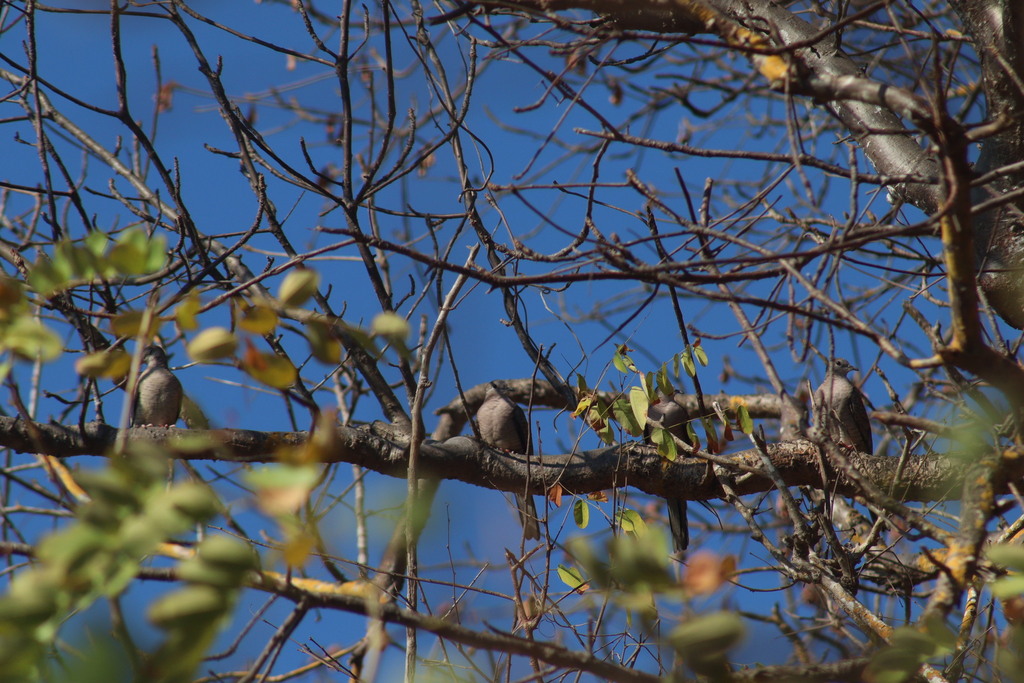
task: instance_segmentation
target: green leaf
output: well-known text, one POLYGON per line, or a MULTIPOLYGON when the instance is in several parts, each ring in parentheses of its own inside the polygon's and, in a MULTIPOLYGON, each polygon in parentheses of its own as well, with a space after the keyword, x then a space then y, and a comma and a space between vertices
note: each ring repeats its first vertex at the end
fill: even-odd
POLYGON ((678 458, 678 450, 672 434, 666 429, 659 427, 654 427, 651 431, 650 440, 657 448, 659 455, 673 462, 678 458))
POLYGON ((619 526, 622 530, 633 534, 640 538, 648 534, 648 526, 639 513, 629 508, 624 508, 617 514, 619 526))
POLYGON ((198 555, 204 562, 235 570, 248 572, 259 568, 258 559, 251 546, 233 537, 222 534, 215 534, 205 538, 198 548, 198 555))
POLYGON ((557 571, 560 579, 572 590, 578 590, 587 583, 579 569, 561 564, 558 564, 557 571))
POLYGON ((743 433, 748 435, 753 433, 754 428, 754 424, 750 416, 749 412, 744 404, 739 404, 736 409, 737 416, 740 428, 743 433))
POLYGON ((707 440, 707 450, 713 454, 721 452, 720 444, 715 426, 711 419, 707 417, 701 418, 701 420, 707 440))
POLYGON ((98 273, 96 257, 88 249, 78 247, 68 240, 64 240, 57 244, 55 251, 57 260, 67 263, 72 276, 83 279, 91 279, 98 273))
POLYGON ((188 525, 204 522, 220 512, 221 504, 215 493, 206 485, 194 482, 183 482, 168 490, 163 496, 168 505, 179 511, 188 518, 188 525))
POLYGON ((98 259, 102 257, 110 241, 107 234, 100 230, 89 231, 83 241, 84 247, 98 259))
POLYGON ((39 321, 27 316, 19 316, 4 331, 0 344, 21 357, 30 360, 40 359, 44 361, 54 360, 63 353, 64 347, 61 338, 44 324, 39 321))
POLYGON ((1020 571, 1024 572, 1024 546, 1013 544, 997 544, 989 547, 986 551, 986 555, 990 561, 1015 571, 1020 571))
POLYGON ((898 639, 894 632, 892 646, 881 649, 872 656, 866 672, 868 680, 875 681, 879 683, 901 683, 911 678, 927 657, 922 650, 931 650, 927 642, 905 635, 898 639))
POLYGON ((694 423, 691 421, 686 424, 687 433, 689 442, 695 445, 699 444, 699 440, 696 432, 694 427, 694 423))
POLYGON ((940 657, 944 657, 953 654, 957 646, 957 635, 941 618, 935 617, 936 618, 927 619, 922 622, 922 626, 934 645, 934 652, 933 656, 940 657))
POLYGON ((403 358, 408 358, 410 355, 407 343, 410 329, 407 321, 399 315, 393 312, 384 312, 376 315, 371 325, 371 333, 383 339, 403 358))
POLYGON ((230 605, 227 594, 218 588, 201 585, 190 585, 163 596, 152 604, 147 611, 149 620, 162 629, 178 628, 184 626, 199 626, 222 614, 230 605))
POLYGON ((616 596, 632 609, 647 610, 651 605, 652 593, 667 590, 675 587, 675 580, 669 572, 670 561, 664 535, 647 533, 645 524, 640 519, 638 528, 645 531, 619 534, 611 540, 606 554, 611 560, 611 573, 615 584, 633 595, 616 596))
POLYGON ((995 597, 1003 599, 1024 595, 1024 576, 1019 575, 1015 575, 998 579, 991 584, 991 591, 995 597))
POLYGON ((892 647, 906 651, 922 662, 935 653, 936 649, 934 640, 925 633, 923 633, 912 627, 903 627, 895 630, 890 640, 892 647))
POLYGON ((223 534, 218 534, 206 537, 201 543, 194 557, 182 562, 178 568, 181 579, 194 583, 203 583, 226 588, 239 588, 249 573, 259 568, 258 558, 251 547, 241 541, 223 534))
POLYGON ((57 270, 51 260, 43 255, 38 262, 32 266, 26 279, 32 290, 43 296, 47 297, 65 288, 68 282, 68 277, 57 270))
POLYGON ((674 389, 669 379, 668 369, 667 364, 662 364, 656 374, 656 385, 659 394, 670 396, 674 394, 674 389))
POLYGON ((690 377, 695 377, 696 373, 696 369, 689 346, 681 355, 681 361, 684 369, 690 377))
POLYGON ((320 475, 317 468, 313 467, 276 464, 256 468, 244 473, 244 479, 247 485, 255 489, 267 489, 283 487, 299 486, 310 488, 315 485, 320 475))
POLYGON ((141 229, 127 230, 119 235, 115 244, 111 249, 107 257, 108 262, 122 275, 140 275, 151 272, 148 264, 149 258, 149 236, 141 229))
POLYGON ((629 432, 636 437, 643 432, 643 426, 646 426, 649 403, 648 392, 639 387, 631 387, 629 393, 629 401, 633 415, 637 425, 641 427, 639 433, 629 432))
POLYGON ((589 524, 590 512, 590 506, 584 499, 576 499, 573 504, 573 515, 576 526, 580 529, 586 529, 589 524))
POLYGON ((657 397, 656 382, 656 378, 655 373, 649 372, 642 374, 640 378, 642 387, 649 398, 657 397))
POLYGON ((627 363, 628 359, 617 352, 613 357, 612 361, 614 367, 622 373, 627 373, 628 371, 627 363))
POLYGON ((697 360, 702 366, 707 367, 709 363, 708 357, 702 346, 698 343, 694 344, 693 353, 697 360))
POLYGON ((643 433, 643 428, 642 424, 637 422, 631 405, 629 401, 623 398, 618 398, 612 405, 612 414, 626 432, 633 436, 638 436, 643 433))
POLYGON ((48 565, 61 575, 72 573, 110 546, 112 539, 111 535, 100 529, 87 525, 73 525, 64 531, 45 537, 37 547, 36 554, 39 560, 48 565))
MULTIPOLYGON (((59 608, 57 601, 58 595, 52 586, 46 586, 47 590, 20 591, 0 597, 0 625, 8 636, 18 633, 28 634, 36 630, 39 625, 53 617, 59 608)), ((17 575, 14 587, 24 583, 23 578, 34 577, 32 573, 17 575)), ((12 655, 16 653, 0 652, 0 660, 8 665, 10 660, 2 655, 12 655)), ((5 645, 0 641, 0 649, 5 645)))
POLYGON ((569 539, 566 544, 569 555, 582 569, 583 574, 598 585, 604 587, 609 585, 612 578, 609 565, 606 560, 608 556, 607 552, 597 553, 590 540, 582 536, 576 536, 569 539))
POLYGON ((144 273, 152 273, 160 270, 165 267, 168 259, 166 238, 161 234, 157 234, 147 238, 144 249, 143 263, 144 273))
POLYGON ((745 636, 745 628, 741 617, 734 612, 719 612, 688 619, 671 631, 668 640, 690 667, 699 672, 710 670, 718 661, 724 661, 726 654, 740 643, 745 636))

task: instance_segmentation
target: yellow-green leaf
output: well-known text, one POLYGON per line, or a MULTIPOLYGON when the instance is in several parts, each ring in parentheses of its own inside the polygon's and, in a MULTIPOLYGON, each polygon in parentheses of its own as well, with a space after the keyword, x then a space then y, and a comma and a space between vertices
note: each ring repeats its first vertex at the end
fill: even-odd
POLYGON ((1019 572, 1024 572, 1024 547, 1014 544, 1000 544, 991 546, 986 550, 986 554, 989 560, 995 563, 1019 572))
POLYGON ((145 311, 139 310, 127 310, 115 316, 111 321, 111 328, 114 333, 121 337, 135 337, 141 335, 147 338, 154 336, 159 329, 161 322, 157 316, 153 315, 149 315, 149 328, 144 331, 142 329, 143 321, 145 317, 145 311))
POLYGON ((577 527, 581 529, 585 529, 589 526, 590 510, 590 506, 584 499, 576 499, 573 504, 573 511, 574 521, 577 527))
POLYGON ((318 360, 327 364, 334 365, 340 362, 342 349, 339 341, 333 334, 329 325, 320 321, 312 321, 305 326, 306 336, 312 355, 318 360))
POLYGON ((1004 599, 1024 595, 1024 576, 1018 575, 1011 575, 1011 576, 1000 578, 991 584, 990 589, 995 597, 1004 599))
POLYGON ((682 354, 681 361, 686 372, 690 377, 694 377, 696 374, 696 369, 690 349, 688 347, 682 354))
POLYGON ((128 374, 131 366, 132 355, 122 349, 109 349, 104 351, 94 352, 83 356, 76 360, 75 367, 78 374, 88 377, 97 378, 103 377, 115 380, 119 380, 128 374))
POLYGON ((189 293, 185 299, 175 308, 175 317, 178 324, 181 329, 187 331, 193 331, 199 328, 197 316, 201 308, 200 296, 193 291, 189 293))
POLYGON ((297 370, 288 359, 271 353, 248 352, 243 356, 242 367, 250 376, 266 385, 279 389, 284 389, 293 386, 298 377, 297 370))
POLYGON ((702 346, 698 343, 694 344, 693 351, 694 355, 698 362, 703 366, 708 367, 708 357, 702 346))
POLYGON ((319 281, 318 272, 304 268, 296 268, 288 273, 284 279, 279 290, 278 298, 282 306, 289 307, 299 306, 315 294, 319 281))
POLYGON ((752 433, 754 428, 754 425, 746 406, 744 404, 740 404, 736 409, 739 425, 742 432, 748 435, 752 433))
POLYGON ((79 247, 69 241, 61 241, 55 249, 59 259, 67 263, 73 276, 83 279, 91 279, 96 276, 99 270, 99 259, 91 251, 84 247, 79 247))
POLYGON ((389 341, 396 340, 407 340, 410 330, 408 322, 401 316, 396 313, 389 311, 385 311, 375 316, 371 325, 371 333, 383 337, 389 341))
POLYGON ((199 362, 209 362, 232 356, 237 348, 237 340, 234 334, 222 327, 214 327, 201 331, 187 346, 187 351, 190 357, 199 362))
POLYGON ((154 235, 150 237, 148 235, 145 243, 143 267, 146 273, 153 273, 163 268, 167 262, 168 256, 166 238, 162 235, 154 235))
POLYGON ((100 230, 92 230, 86 236, 83 241, 84 247, 97 258, 103 257, 106 248, 109 242, 109 239, 106 233, 100 230))
POLYGON ((108 261, 121 275, 140 275, 148 272, 146 265, 148 247, 147 246, 147 236, 141 230, 128 230, 121 234, 107 256, 108 261))
POLYGON ((39 358, 44 361, 50 361, 60 356, 64 349, 61 338, 44 324, 30 317, 25 316, 16 318, 5 330, 0 345, 9 349, 22 358, 33 360, 39 358))
POLYGON ((166 264, 167 258, 166 238, 159 234, 150 235, 144 230, 136 228, 124 231, 117 239, 107 258, 110 264, 120 273, 127 275, 140 275, 154 272, 160 269, 166 264))
POLYGON ((256 335, 263 335, 271 333, 276 328, 278 321, 278 317, 274 310, 268 306, 258 303, 251 305, 243 301, 240 305, 241 314, 237 322, 241 328, 256 335))
POLYGON ((594 401, 594 397, 591 395, 584 395, 579 401, 576 408, 572 413, 572 417, 576 418, 588 412, 594 401))
POLYGON ((51 260, 43 255, 37 263, 33 265, 27 276, 27 283, 34 291, 43 296, 49 296, 64 288, 68 282, 68 276, 58 271, 51 260))

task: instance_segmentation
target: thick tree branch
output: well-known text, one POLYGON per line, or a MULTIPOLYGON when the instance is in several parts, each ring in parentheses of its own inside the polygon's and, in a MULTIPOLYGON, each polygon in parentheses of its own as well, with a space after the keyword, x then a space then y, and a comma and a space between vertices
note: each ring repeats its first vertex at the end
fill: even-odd
MULTIPOLYGON (((627 485, 657 496, 671 495, 692 500, 721 499, 723 492, 713 477, 707 476, 707 461, 697 457, 681 458, 672 464, 639 442, 593 450, 531 457, 489 449, 470 437, 458 436, 442 442, 428 441, 422 446, 422 474, 440 479, 449 479, 508 492, 523 492, 527 480, 532 494, 543 494, 557 484, 570 493, 585 494, 627 485)), ((173 428, 142 427, 130 430, 129 440, 155 440, 165 445, 176 459, 189 460, 212 460, 228 462, 275 462, 280 448, 301 446, 308 437, 308 432, 260 432, 252 430, 185 430, 173 428)), ((915 458, 900 472, 897 458, 856 454, 849 459, 860 474, 904 501, 931 501, 957 499, 962 489, 964 470, 960 459, 935 456, 915 458)), ((0 417, 0 446, 61 457, 100 455, 111 451, 118 431, 107 424, 89 423, 85 429, 0 417)), ((358 428, 338 427, 337 449, 324 462, 348 462, 389 476, 403 478, 407 472, 407 451, 402 432, 380 423, 358 428)), ((800 440, 768 445, 767 452, 783 481, 790 486, 821 486, 821 477, 816 446, 809 441, 800 440)), ((715 459, 747 474, 733 486, 740 495, 770 491, 773 487, 755 450, 745 450, 715 459)), ((995 486, 996 493, 1007 493, 1007 485, 1024 475, 1024 463, 1013 460, 995 486)), ((829 472, 833 492, 845 495, 859 495, 858 487, 839 472, 829 472)))

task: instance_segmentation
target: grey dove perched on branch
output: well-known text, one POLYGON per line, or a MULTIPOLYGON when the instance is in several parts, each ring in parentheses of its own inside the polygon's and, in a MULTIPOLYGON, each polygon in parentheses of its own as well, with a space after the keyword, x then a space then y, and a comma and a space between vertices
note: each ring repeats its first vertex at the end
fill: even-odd
POLYGON ((162 347, 153 344, 146 347, 143 353, 142 360, 147 363, 146 369, 141 373, 137 384, 135 402, 133 406, 131 422, 132 426, 150 425, 161 426, 173 426, 177 421, 180 414, 183 398, 182 384, 168 368, 166 353, 162 347))
MULTIPOLYGON (((689 415, 678 399, 683 395, 677 392, 672 397, 661 395, 659 403, 650 405, 647 412, 648 424, 645 428, 645 436, 650 440, 651 425, 663 428, 675 437, 688 445, 692 445, 687 429, 689 415)), ((688 547, 689 539, 687 516, 687 501, 683 498, 666 497, 670 529, 675 553, 682 552, 688 547)))
MULTIPOLYGON (((522 408, 508 397, 497 383, 491 381, 487 388, 484 400, 476 414, 482 440, 491 447, 527 455, 532 455, 532 445, 528 420, 522 408)), ((540 539, 540 534, 536 507, 532 496, 515 493, 516 500, 524 535, 527 540, 540 539)))
POLYGON ((847 377, 847 373, 857 369, 844 358, 836 358, 830 361, 824 380, 815 393, 814 403, 817 419, 824 424, 828 436, 834 441, 855 448, 858 452, 873 453, 873 438, 867 413, 861 392, 847 377))

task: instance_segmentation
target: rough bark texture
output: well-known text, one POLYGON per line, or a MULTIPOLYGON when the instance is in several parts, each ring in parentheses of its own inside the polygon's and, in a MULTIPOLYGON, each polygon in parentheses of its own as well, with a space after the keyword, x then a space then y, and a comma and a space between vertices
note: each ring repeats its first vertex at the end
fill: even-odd
POLYGON ((975 167, 977 177, 991 174, 989 181, 975 186, 972 198, 975 206, 994 201, 997 205, 975 215, 975 245, 978 259, 979 283, 993 306, 1006 321, 1018 328, 1024 328, 1024 225, 1020 195, 1024 182, 1024 121, 1021 116, 1024 107, 1024 7, 1014 0, 955 0, 952 4, 960 16, 981 60, 982 80, 989 121, 998 123, 997 130, 982 141, 980 154, 975 167), (1012 201, 999 203, 1000 198, 1006 198, 1017 195, 1012 201))

